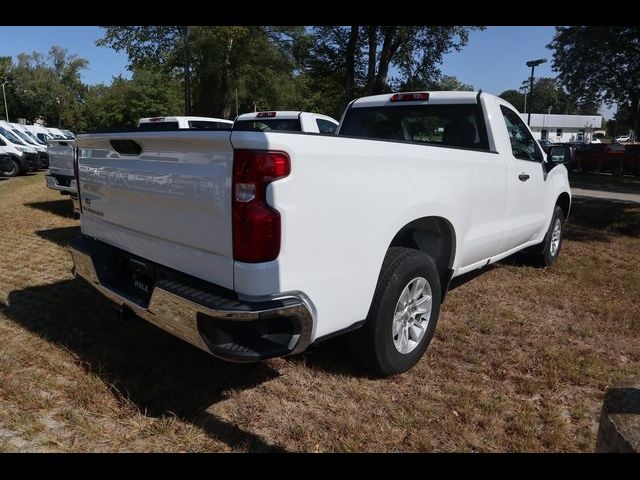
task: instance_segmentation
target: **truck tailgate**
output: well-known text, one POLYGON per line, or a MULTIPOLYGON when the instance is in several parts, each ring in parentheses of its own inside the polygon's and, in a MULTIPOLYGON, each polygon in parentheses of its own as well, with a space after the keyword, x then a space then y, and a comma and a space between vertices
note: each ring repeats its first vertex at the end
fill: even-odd
POLYGON ((74 152, 75 140, 49 140, 47 143, 49 159, 49 170, 51 175, 57 175, 74 176, 74 167, 73 163, 74 159, 74 152))
POLYGON ((233 266, 231 194, 233 152, 228 131, 177 131, 173 132, 141 132, 79 135, 77 139, 79 151, 78 167, 83 214, 82 229, 83 233, 142 257, 229 288, 233 288, 233 266))

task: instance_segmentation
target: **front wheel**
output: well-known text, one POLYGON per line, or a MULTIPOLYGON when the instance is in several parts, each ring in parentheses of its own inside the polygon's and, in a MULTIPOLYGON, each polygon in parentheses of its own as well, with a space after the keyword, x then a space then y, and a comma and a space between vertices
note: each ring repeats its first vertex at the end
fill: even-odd
POLYGON ((20 166, 18 162, 18 161, 13 158, 11 158, 9 164, 9 169, 0 171, 0 175, 7 177, 13 177, 17 176, 20 172, 20 166))
POLYGON ((544 249, 536 257, 536 263, 542 267, 550 267, 556 262, 561 249, 564 230, 565 219, 563 209, 556 205, 554 211, 548 231, 542 244, 544 249))
POLYGON ((393 247, 388 250, 383 264, 372 304, 364 326, 352 336, 351 349, 357 360, 366 367, 382 376, 389 376, 405 372, 417 364, 425 352, 434 334, 440 310, 441 294, 440 278, 434 261, 423 252, 406 248, 393 247))

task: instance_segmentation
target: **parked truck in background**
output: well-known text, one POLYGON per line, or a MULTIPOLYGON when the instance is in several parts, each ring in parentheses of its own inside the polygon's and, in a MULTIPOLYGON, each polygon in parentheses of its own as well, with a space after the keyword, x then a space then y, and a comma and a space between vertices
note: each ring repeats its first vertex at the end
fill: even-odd
POLYGON ((266 111, 239 115, 234 122, 234 130, 253 131, 283 131, 313 133, 334 134, 337 129, 339 122, 328 116, 312 112, 290 111, 266 111))
POLYGON ((71 200, 77 201, 77 187, 74 160, 75 147, 75 140, 59 139, 53 139, 47 141, 49 157, 49 170, 45 178, 47 187, 58 191, 63 195, 70 195, 71 200))
POLYGON ((554 146, 546 156, 513 106, 494 95, 478 92, 411 92, 359 98, 348 105, 335 135, 270 130, 189 131, 98 133, 77 136, 81 235, 69 244, 76 273, 122 307, 221 359, 244 362, 298 353, 325 339, 349 331, 349 343, 357 359, 382 376, 407 371, 421 359, 434 334, 442 301, 451 279, 525 250, 542 266, 551 266, 560 254, 562 236, 572 197, 564 163, 572 154, 568 147, 554 146))
POLYGON ((223 130, 230 129, 233 125, 233 121, 219 118, 190 116, 168 116, 166 117, 148 117, 139 119, 138 124, 138 129, 149 131, 158 131, 182 129, 217 130, 223 130))

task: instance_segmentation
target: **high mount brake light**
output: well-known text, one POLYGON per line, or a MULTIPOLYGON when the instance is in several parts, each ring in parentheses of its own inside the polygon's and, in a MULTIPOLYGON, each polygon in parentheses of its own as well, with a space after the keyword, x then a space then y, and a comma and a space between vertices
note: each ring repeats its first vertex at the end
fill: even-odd
POLYGON ((232 213, 233 247, 234 260, 250 263, 267 262, 275 259, 279 255, 281 239, 280 213, 268 204, 266 198, 266 191, 269 183, 289 175, 290 171, 290 158, 285 152, 275 151, 235 150, 233 165, 233 186, 232 213))
POLYGON ((155 122, 164 121, 165 119, 165 117, 154 117, 149 119, 150 122, 155 122))
POLYGON ((392 95, 390 99, 391 102, 412 101, 425 101, 429 100, 429 93, 425 92, 419 92, 415 93, 401 93, 392 95))
POLYGON ((276 117, 276 112, 260 112, 257 114, 257 118, 274 117, 276 117))

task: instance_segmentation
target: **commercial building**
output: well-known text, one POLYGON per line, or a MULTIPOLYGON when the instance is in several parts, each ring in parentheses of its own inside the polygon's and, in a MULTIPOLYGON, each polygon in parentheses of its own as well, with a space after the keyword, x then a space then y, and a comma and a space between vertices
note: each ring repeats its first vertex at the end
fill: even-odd
MULTIPOLYGON (((601 129, 602 120, 602 116, 581 115, 539 114, 531 113, 530 127, 536 139, 547 139, 552 142, 591 142, 594 131, 601 129)), ((528 118, 528 114, 520 114, 526 124, 528 118)))

